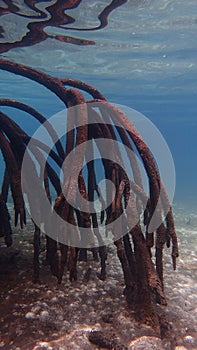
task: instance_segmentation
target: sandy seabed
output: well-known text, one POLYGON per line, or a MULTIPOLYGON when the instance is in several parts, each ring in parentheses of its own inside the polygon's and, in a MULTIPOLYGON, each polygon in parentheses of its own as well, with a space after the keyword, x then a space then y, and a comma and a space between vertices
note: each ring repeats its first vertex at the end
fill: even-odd
MULTIPOLYGON (((107 268, 107 281, 101 281, 97 275, 100 269, 99 262, 94 261, 90 251, 87 262, 79 262, 78 269, 78 281, 70 283, 66 271, 61 286, 57 286, 56 278, 51 275, 49 267, 45 263, 45 250, 40 253, 41 269, 40 276, 41 284, 32 283, 33 259, 33 227, 31 223, 22 231, 15 228, 13 238, 13 246, 7 249, 1 239, 0 252, 0 291, 1 295, 0 314, 0 349, 11 350, 39 350, 43 349, 54 350, 88 350, 101 348, 89 341, 90 331, 100 331, 100 335, 104 336, 103 348, 118 350, 123 349, 142 349, 146 350, 157 349, 174 349, 178 350, 191 349, 197 349, 197 256, 196 251, 197 215, 184 216, 178 209, 175 217, 180 253, 176 272, 173 271, 171 263, 170 252, 166 248, 165 261, 165 271, 164 275, 165 291, 168 303, 167 307, 158 306, 158 311, 163 319, 164 339, 158 338, 151 327, 137 323, 134 318, 134 313, 128 307, 123 294, 124 284, 121 267, 115 252, 115 248, 110 246, 108 255, 107 268), (84 283, 84 273, 91 267, 90 280, 84 283)), ((42 243, 44 247, 44 237, 42 243)))

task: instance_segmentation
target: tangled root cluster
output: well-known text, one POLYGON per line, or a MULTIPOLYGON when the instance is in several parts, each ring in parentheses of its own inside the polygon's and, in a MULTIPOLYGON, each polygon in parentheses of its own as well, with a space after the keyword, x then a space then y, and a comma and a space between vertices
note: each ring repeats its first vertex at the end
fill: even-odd
POLYGON ((99 224, 103 222, 111 233, 123 271, 125 284, 125 293, 128 303, 135 307, 139 316, 139 310, 144 318, 151 319, 156 325, 158 321, 154 307, 155 303, 166 304, 163 288, 163 248, 172 246, 172 262, 175 270, 178 253, 178 247, 174 224, 173 215, 166 191, 162 183, 154 157, 138 131, 123 112, 115 106, 109 103, 98 90, 80 81, 69 79, 54 78, 44 73, 22 65, 4 60, 0 60, 0 68, 32 80, 44 86, 56 95, 65 105, 68 110, 68 117, 66 122, 66 143, 65 148, 62 140, 58 139, 56 131, 47 119, 39 112, 30 106, 19 101, 2 98, 0 102, 1 106, 5 106, 24 111, 27 115, 31 115, 45 127, 50 137, 54 142, 54 147, 48 151, 48 145, 35 138, 31 151, 34 157, 29 157, 29 172, 25 180, 25 190, 20 183, 24 157, 27 153, 31 137, 5 113, 0 112, 0 146, 5 165, 4 175, 0 197, 0 235, 4 237, 8 247, 12 244, 12 232, 7 204, 9 189, 13 199, 15 215, 14 221, 16 226, 20 220, 21 229, 26 223, 26 210, 24 198, 24 191, 28 198, 30 207, 29 209, 35 224, 34 245, 34 279, 39 280, 39 259, 40 225, 34 220, 35 212, 42 213, 43 209, 43 197, 47 197, 51 210, 51 216, 45 217, 44 222, 46 237, 47 258, 53 273, 61 284, 65 266, 69 268, 71 282, 77 279, 77 268, 78 256, 86 260, 86 247, 83 243, 83 233, 85 229, 91 242, 90 246, 96 259, 98 253, 101 264, 100 278, 104 280, 106 276, 106 263, 107 255, 105 243, 99 224), (102 169, 106 179, 112 181, 114 190, 106 192, 110 204, 106 207, 105 200, 99 191, 93 147, 96 144, 101 160, 102 169), (70 224, 74 229, 70 233, 61 232, 61 227, 52 226, 60 235, 56 239, 47 234, 52 224, 51 219, 53 212, 63 221, 70 224), (101 208, 99 213, 81 209, 73 205, 78 195, 77 188, 81 196, 77 203, 84 200, 94 202, 95 198, 99 199, 101 208), (80 147, 78 152, 74 153, 73 162, 69 164, 69 172, 64 166, 64 162, 68 155, 80 146, 88 143, 93 159, 87 165, 86 179, 82 170, 87 155, 87 146, 80 147), (130 182, 118 143, 121 143, 128 153, 128 158, 133 178, 130 182), (148 195, 144 190, 139 166, 137 161, 137 157, 141 159, 149 184, 148 195), (151 231, 151 221, 155 213, 160 223, 156 229, 151 231), (109 151, 101 145, 100 139, 113 141, 109 151), (62 184, 57 171, 64 167, 64 177, 62 184), (29 191, 32 181, 37 184, 38 191, 29 191), (44 174, 42 179, 35 163, 35 158, 44 174), (43 152, 47 152, 48 156, 43 170, 43 152), (91 97, 90 101, 85 99, 83 92, 88 93, 91 97), (152 259, 152 252, 155 248, 155 259, 152 259), (75 238, 79 240, 80 244, 76 244, 75 238), (56 193, 53 200, 51 193, 56 193), (124 228, 124 235, 119 234, 124 228), (109 160, 106 155, 111 155, 109 160))

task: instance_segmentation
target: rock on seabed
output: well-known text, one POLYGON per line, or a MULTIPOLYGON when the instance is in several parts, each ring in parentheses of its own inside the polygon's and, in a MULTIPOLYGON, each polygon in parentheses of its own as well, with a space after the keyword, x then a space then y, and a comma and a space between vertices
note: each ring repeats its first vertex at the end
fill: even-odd
POLYGON ((131 341, 128 347, 128 350, 138 350, 136 349, 145 350, 164 350, 161 339, 154 337, 143 336, 135 340, 131 341))

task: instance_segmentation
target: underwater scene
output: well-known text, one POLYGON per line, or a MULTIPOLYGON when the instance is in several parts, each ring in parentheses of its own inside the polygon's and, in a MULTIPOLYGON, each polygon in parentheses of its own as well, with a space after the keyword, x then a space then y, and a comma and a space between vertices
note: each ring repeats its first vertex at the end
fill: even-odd
POLYGON ((197 147, 197 8, 195 0, 51 0, 0 0, 0 349, 11 350, 70 350, 117 349, 174 350, 197 349, 197 171, 196 151, 197 147))

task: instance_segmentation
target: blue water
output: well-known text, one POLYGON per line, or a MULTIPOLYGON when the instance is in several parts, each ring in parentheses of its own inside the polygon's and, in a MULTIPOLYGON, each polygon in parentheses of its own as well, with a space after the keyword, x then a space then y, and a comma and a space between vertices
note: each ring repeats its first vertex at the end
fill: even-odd
MULTIPOLYGON (((109 101, 131 107, 142 113, 154 123, 163 135, 172 153, 176 172, 176 188, 174 200, 174 204, 182 205, 188 211, 197 212, 197 183, 196 179, 197 169, 196 153, 197 147, 197 43, 196 39, 197 25, 197 11, 196 0, 172 0, 144 0, 134 1, 130 0, 110 14, 107 27, 97 31, 82 31, 66 30, 66 34, 96 41, 95 45, 81 46, 65 43, 52 39, 48 39, 33 46, 13 49, 2 54, 2 58, 25 64, 59 77, 70 77, 85 81, 99 89, 109 101)), ((17 99, 33 106, 48 118, 65 107, 52 93, 45 88, 25 78, 19 77, 9 73, 0 71, 0 92, 2 97, 17 99)), ((77 8, 69 11, 76 19, 75 26, 81 27, 92 27, 99 24, 97 17, 100 9, 104 8, 110 1, 86 1, 81 2, 77 8)), ((10 41, 16 40, 25 30, 25 19, 15 15, 1 16, 1 22, 10 41)), ((33 134, 39 124, 30 117, 9 108, 9 113, 28 133, 33 134)), ((65 34, 64 30, 55 28, 55 34, 65 34)), ((54 32, 54 28, 47 27, 46 31, 50 33, 54 32)))

